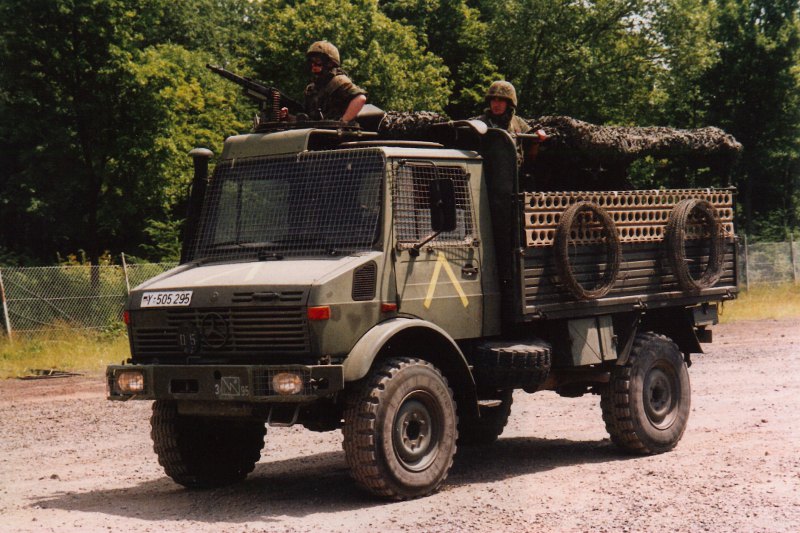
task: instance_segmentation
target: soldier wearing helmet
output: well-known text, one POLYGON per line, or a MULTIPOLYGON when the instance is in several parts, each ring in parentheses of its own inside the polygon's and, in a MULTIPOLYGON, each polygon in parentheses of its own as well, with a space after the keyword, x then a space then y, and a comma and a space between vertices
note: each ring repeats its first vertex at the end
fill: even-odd
POLYGON ((487 106, 483 114, 478 118, 489 126, 506 130, 510 133, 528 133, 532 128, 522 119, 515 114, 517 103, 516 91, 513 85, 506 81, 494 81, 488 89, 485 99, 487 106))
POLYGON ((339 120, 345 122, 352 122, 366 102, 366 92, 352 82, 345 72, 340 67, 340 56, 337 48, 329 42, 325 41, 313 42, 306 54, 308 68, 311 75, 311 81, 306 88, 304 106, 306 111, 311 118, 317 120, 339 120))

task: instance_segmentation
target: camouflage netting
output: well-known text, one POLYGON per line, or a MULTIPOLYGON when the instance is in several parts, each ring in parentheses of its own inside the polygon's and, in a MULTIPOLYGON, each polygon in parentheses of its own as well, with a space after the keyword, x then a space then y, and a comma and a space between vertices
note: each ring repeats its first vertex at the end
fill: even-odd
POLYGON ((529 177, 524 187, 537 190, 624 190, 633 188, 629 178, 631 165, 636 161, 648 156, 661 160, 658 166, 670 187, 729 185, 732 168, 742 148, 740 143, 720 129, 711 127, 690 130, 661 127, 625 127, 599 126, 563 116, 544 116, 526 121, 534 130, 543 129, 549 137, 542 146, 537 158, 523 166, 523 175, 529 177), (692 169, 708 169, 703 173, 696 173, 692 169))
POLYGON ((388 111, 381 120, 378 126, 378 132, 381 137, 389 139, 408 140, 412 140, 427 139, 431 137, 430 128, 433 124, 437 124, 446 122, 450 119, 445 115, 433 112, 422 111, 420 112, 402 112, 388 111))
MULTIPOLYGON (((665 157, 685 155, 702 158, 711 157, 735 160, 742 147, 732 136, 717 128, 711 127, 690 130, 661 127, 623 127, 599 126, 564 116, 544 116, 525 120, 534 130, 543 129, 549 136, 546 145, 551 153, 568 151, 592 159, 611 159, 621 162, 630 161, 644 156, 665 157)), ((431 126, 450 121, 446 115, 433 112, 398 112, 390 111, 379 121, 378 132, 382 137, 389 139, 426 139, 431 137, 431 126)))
MULTIPOLYGON (((684 170, 671 173, 669 185, 674 187, 724 185, 729 183, 731 170, 742 148, 740 143, 720 129, 711 127, 690 130, 661 127, 625 127, 599 126, 564 116, 543 116, 526 120, 533 130, 543 129, 549 137, 541 146, 536 157, 526 157, 520 171, 522 187, 529 190, 624 190, 633 188, 629 178, 631 165, 636 161, 649 156, 659 160, 661 172, 669 172, 669 168, 684 170), (696 183, 689 181, 700 175, 707 176, 696 183), (698 174, 689 169, 707 169, 698 174)), ((450 121, 446 115, 430 112, 388 112, 381 119, 376 129, 382 139, 393 140, 439 141, 448 146, 477 149, 481 143, 479 135, 455 134, 442 124, 450 121)), ((526 147, 521 152, 530 153, 526 147)), ((523 144, 532 142, 526 138, 523 144)))
POLYGON ((615 159, 621 161, 630 161, 644 156, 669 157, 688 155, 697 158, 718 158, 735 160, 742 148, 741 144, 730 135, 717 128, 711 127, 690 130, 661 127, 621 127, 599 126, 564 116, 544 116, 528 120, 529 125, 535 129, 544 129, 550 138, 546 143, 550 151, 565 151, 576 152, 590 159, 615 159))

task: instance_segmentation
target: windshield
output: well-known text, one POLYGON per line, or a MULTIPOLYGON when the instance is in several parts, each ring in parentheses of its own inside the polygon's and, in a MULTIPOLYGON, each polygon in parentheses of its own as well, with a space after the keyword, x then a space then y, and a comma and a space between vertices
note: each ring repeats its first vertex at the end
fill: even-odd
POLYGON ((344 150, 333 152, 308 152, 290 156, 226 160, 217 165, 205 197, 201 218, 190 259, 277 258, 288 256, 339 255, 372 250, 378 240, 382 186, 386 163, 380 150, 344 150))

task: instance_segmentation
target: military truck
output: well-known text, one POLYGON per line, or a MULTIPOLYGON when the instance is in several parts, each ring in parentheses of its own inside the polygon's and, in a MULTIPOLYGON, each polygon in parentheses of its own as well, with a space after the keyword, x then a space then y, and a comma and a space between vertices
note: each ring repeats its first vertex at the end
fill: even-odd
POLYGON ((539 168, 547 186, 537 187, 537 161, 547 161, 548 142, 536 136, 515 136, 475 121, 443 121, 392 136, 386 125, 394 115, 370 109, 357 126, 332 123, 257 124, 253 133, 229 137, 209 179, 210 151, 196 148, 191 207, 180 265, 132 289, 124 312, 132 356, 125 364, 107 367, 109 400, 154 400, 151 424, 155 452, 167 475, 185 487, 215 487, 243 480, 259 461, 267 426, 301 425, 312 431, 342 431, 344 451, 353 479, 370 493, 390 499, 416 498, 437 491, 449 473, 458 446, 491 444, 502 433, 510 413, 513 391, 554 391, 565 397, 599 394, 603 420, 614 444, 637 455, 668 452, 681 440, 690 412, 689 364, 711 336, 720 303, 737 294, 736 241, 733 225, 735 191, 729 187, 656 190, 558 190, 558 167, 539 168))

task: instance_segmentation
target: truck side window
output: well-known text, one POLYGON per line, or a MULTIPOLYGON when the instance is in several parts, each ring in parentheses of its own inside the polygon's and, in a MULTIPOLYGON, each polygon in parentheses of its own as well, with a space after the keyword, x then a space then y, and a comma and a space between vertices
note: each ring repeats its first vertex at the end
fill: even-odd
POLYGON ((456 197, 456 216, 457 222, 455 230, 438 235, 430 244, 436 247, 457 247, 470 246, 474 238, 474 219, 469 184, 469 176, 464 168, 459 166, 434 166, 427 162, 396 162, 391 167, 392 172, 394 223, 395 233, 398 245, 401 249, 411 247, 431 233, 429 194, 429 184, 434 179, 448 178, 453 180, 456 197))

